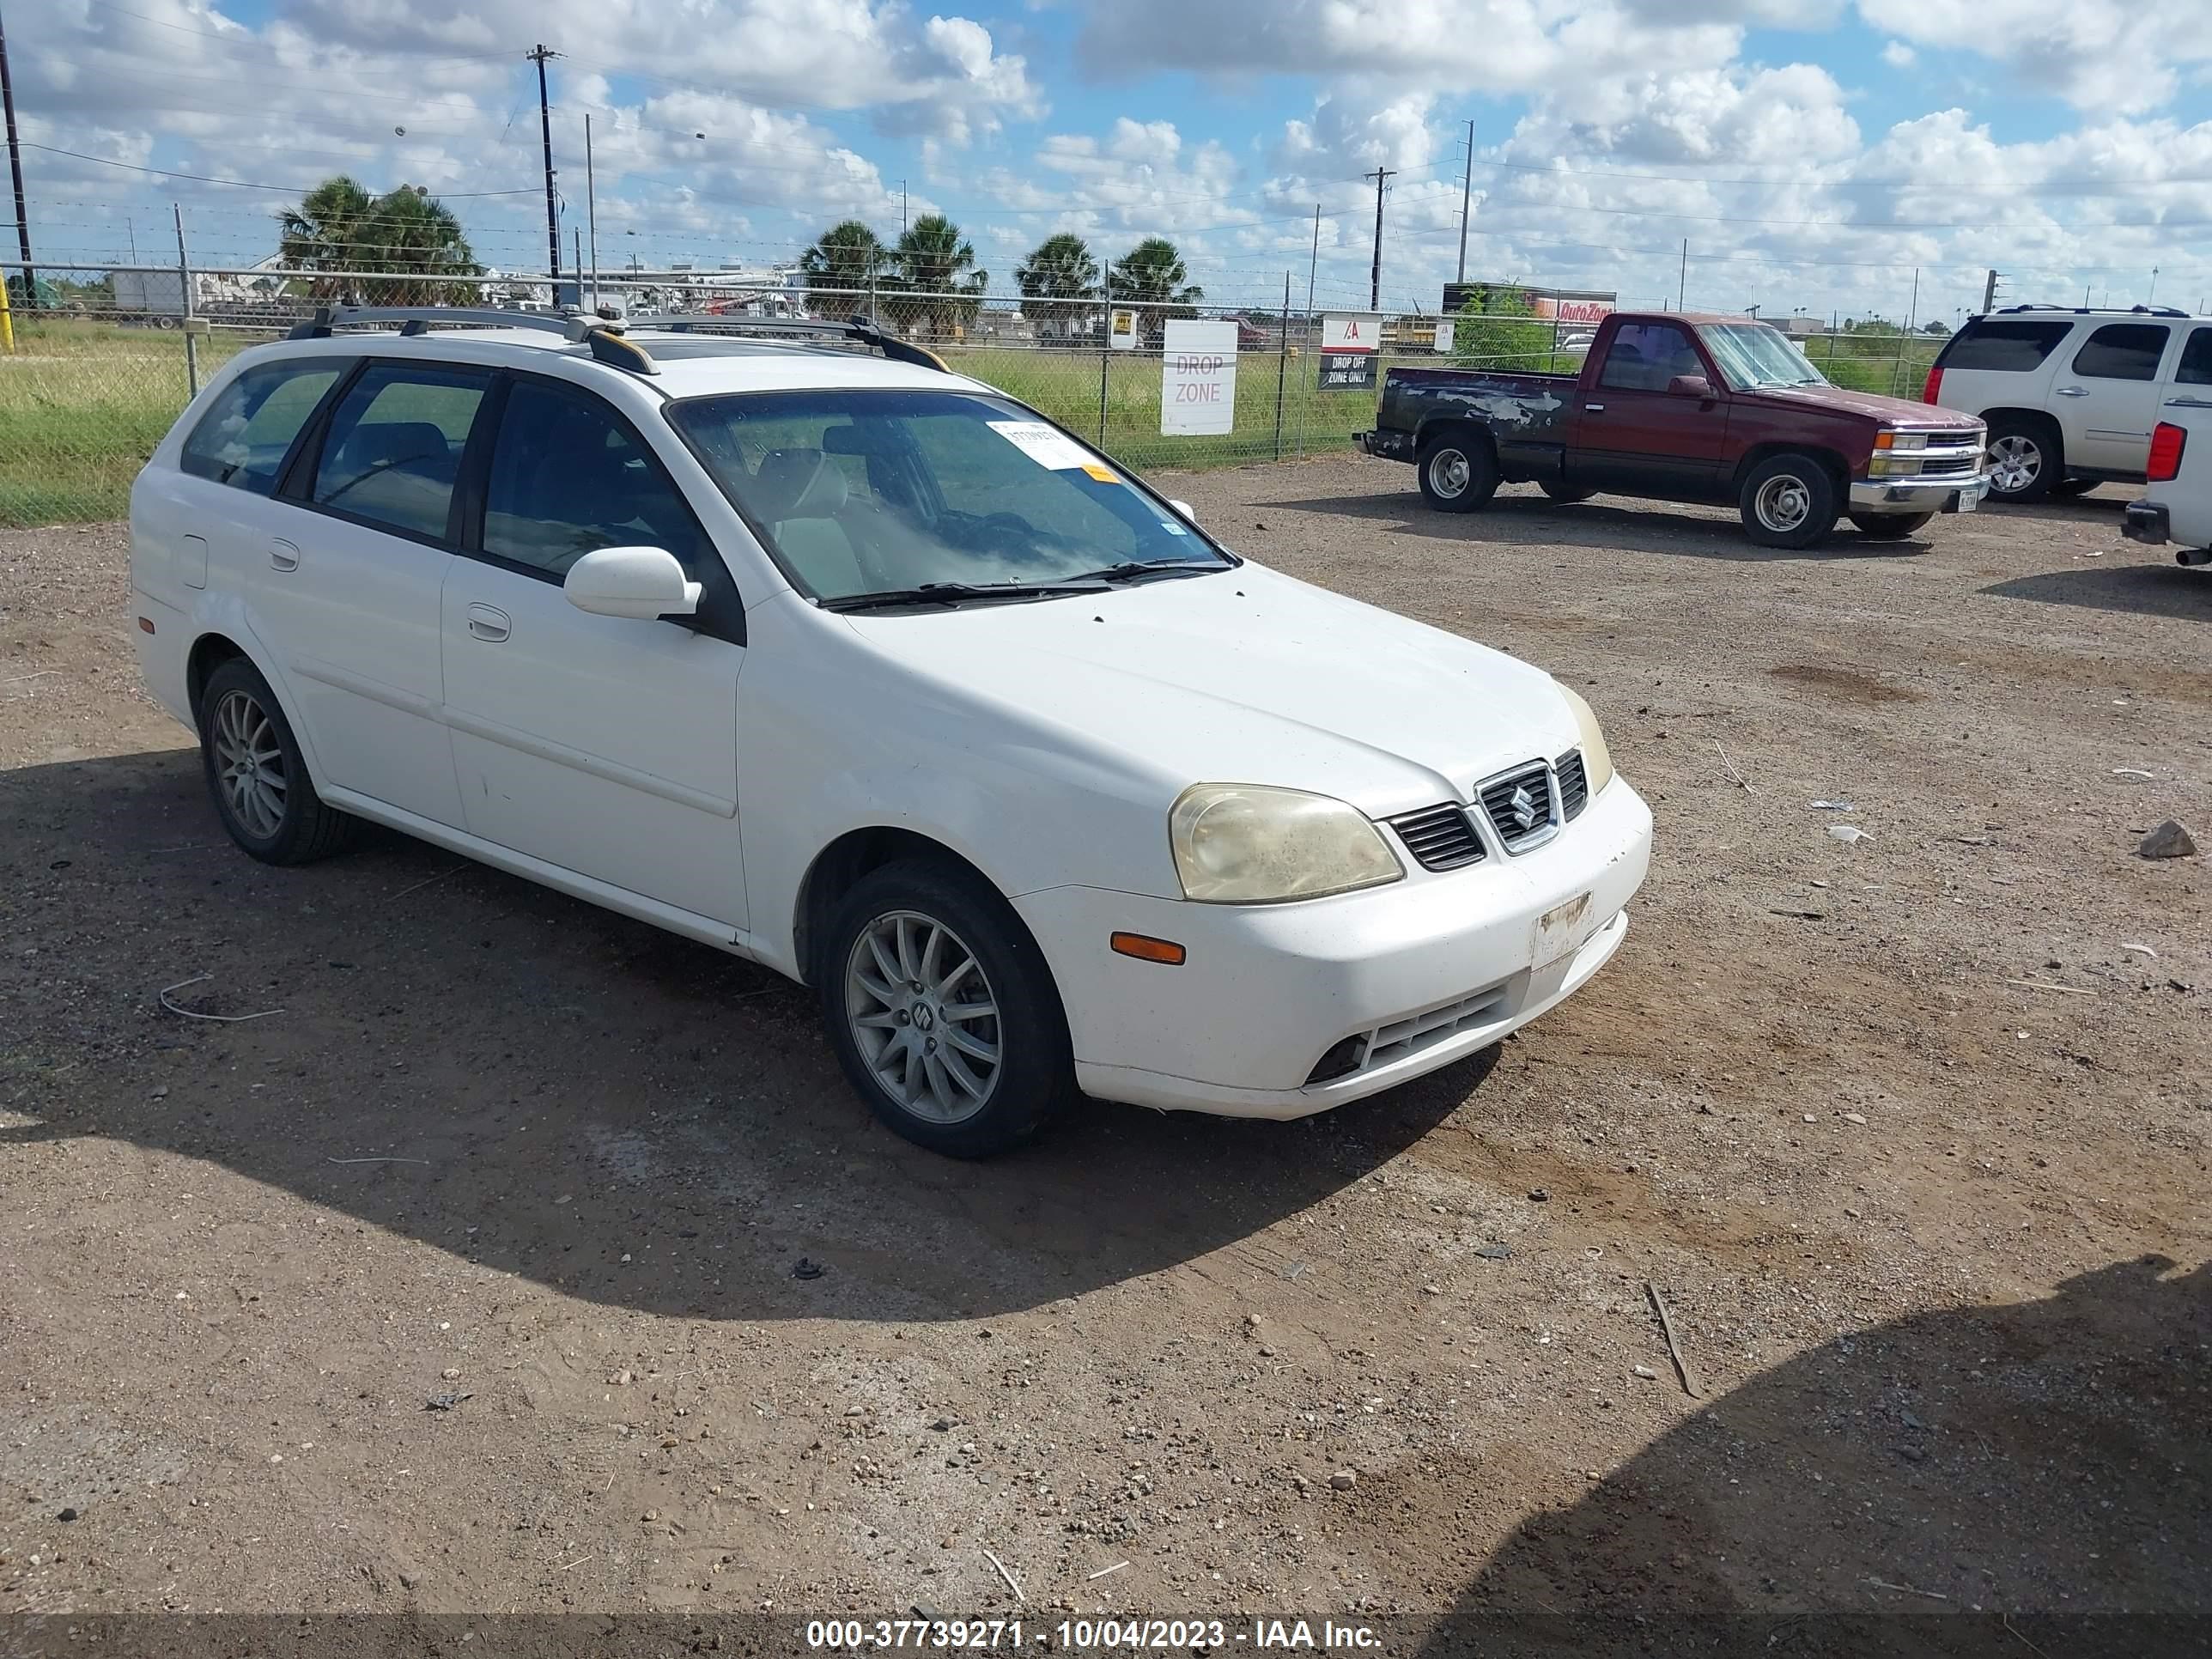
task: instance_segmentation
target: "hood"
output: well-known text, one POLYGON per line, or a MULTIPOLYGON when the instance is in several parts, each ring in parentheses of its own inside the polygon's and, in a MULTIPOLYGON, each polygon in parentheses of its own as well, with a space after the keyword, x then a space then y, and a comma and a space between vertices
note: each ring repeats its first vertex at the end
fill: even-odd
POLYGON ((1781 406, 1815 409, 1857 416, 1893 425, 1916 429, 1968 429, 1982 426, 1980 418, 1921 402, 1831 386, 1807 387, 1771 387, 1737 395, 1781 406))
POLYGON ((1549 675, 1494 650, 1249 563, 1217 574, 1158 580, 1090 596, 890 615, 854 614, 842 618, 881 655, 935 682, 933 691, 965 702, 986 733, 997 720, 1008 744, 1032 742, 1037 727, 1050 727, 1054 744, 1159 790, 1162 807, 1194 781, 1245 782, 1304 789, 1347 800, 1377 817, 1468 796, 1474 782, 1512 765, 1570 750, 1579 738, 1574 714, 1549 675))

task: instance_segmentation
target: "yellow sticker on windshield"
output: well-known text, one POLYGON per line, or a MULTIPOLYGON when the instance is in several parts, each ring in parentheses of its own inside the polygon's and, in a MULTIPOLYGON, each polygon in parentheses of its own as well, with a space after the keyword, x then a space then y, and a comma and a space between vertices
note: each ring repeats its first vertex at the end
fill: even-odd
POLYGON ((1092 480, 1107 483, 1117 483, 1121 482, 1117 475, 1104 466, 1086 463, 1082 469, 1092 480))

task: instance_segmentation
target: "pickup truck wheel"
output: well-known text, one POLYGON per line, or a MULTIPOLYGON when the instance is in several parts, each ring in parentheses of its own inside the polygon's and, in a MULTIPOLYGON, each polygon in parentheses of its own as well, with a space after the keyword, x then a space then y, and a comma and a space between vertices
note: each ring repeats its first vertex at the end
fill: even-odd
POLYGON ((1994 500, 2008 502, 2028 502, 2044 499, 2063 481, 2063 455, 2055 433, 2039 421, 2008 416, 1991 422, 1988 437, 1989 495, 1994 500))
POLYGON ((824 939, 817 979, 826 1031, 849 1080, 878 1117, 896 1133, 932 1151, 958 1158, 986 1158, 1022 1144, 1076 1093, 1065 1017, 1050 972, 1034 939, 1001 896, 957 865, 928 859, 902 859, 869 872, 845 896, 824 939))
POLYGON ((1488 502, 1499 483, 1498 468, 1486 441, 1453 431, 1431 439, 1422 447, 1417 464, 1419 487, 1427 504, 1435 510, 1455 513, 1474 511, 1488 502))
POLYGON ((1878 540, 1898 540, 1911 536, 1924 528, 1936 515, 1933 514, 1853 514, 1848 515, 1852 524, 1867 538, 1878 540))
POLYGON ((1759 545, 1800 550, 1817 543, 1833 528, 1838 514, 1838 491, 1834 479, 1826 466, 1810 455, 1789 453, 1770 458, 1755 467, 1745 479, 1740 495, 1740 514, 1749 538, 1759 545))
POLYGON ((1547 482, 1540 485, 1544 494, 1554 503, 1565 505, 1580 503, 1591 498, 1596 492, 1586 489, 1573 489, 1559 483, 1547 482))

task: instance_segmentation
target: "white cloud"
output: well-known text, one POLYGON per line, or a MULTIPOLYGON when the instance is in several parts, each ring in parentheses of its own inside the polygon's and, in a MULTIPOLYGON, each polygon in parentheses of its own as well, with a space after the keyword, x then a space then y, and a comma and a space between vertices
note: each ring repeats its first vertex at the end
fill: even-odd
POLYGON ((1886 43, 1881 54, 1883 62, 1893 68, 1905 70, 1912 67, 1917 61, 1917 54, 1913 48, 1901 41, 1893 40, 1886 43))
POLYGON ((2195 2, 2165 6, 2137 0, 2066 0, 2066 3, 1995 11, 1983 0, 1857 0, 1858 10, 1868 23, 1921 46, 1978 55, 2002 65, 2031 88, 2053 93, 2085 109, 2136 115, 2158 108, 2172 100, 2185 74, 2212 64, 2212 7, 2195 2))

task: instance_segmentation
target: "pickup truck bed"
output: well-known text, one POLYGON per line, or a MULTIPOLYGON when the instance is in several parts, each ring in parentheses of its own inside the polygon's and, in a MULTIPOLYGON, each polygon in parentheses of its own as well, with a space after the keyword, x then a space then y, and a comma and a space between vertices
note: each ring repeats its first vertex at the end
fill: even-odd
POLYGON ((1478 368, 1392 368, 1384 379, 1375 429, 1359 436, 1369 453, 1414 464, 1423 496, 1439 511, 1478 509, 1503 482, 1534 482, 1564 501, 1604 491, 1674 501, 1734 501, 1753 540, 1774 547, 1808 547, 1846 515, 1869 538, 1891 540, 1918 532, 1939 513, 1975 510, 1987 489, 1983 422, 1944 409, 1832 386, 1777 330, 1750 318, 1616 312, 1603 321, 1578 375, 1478 368))

